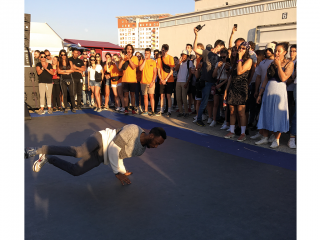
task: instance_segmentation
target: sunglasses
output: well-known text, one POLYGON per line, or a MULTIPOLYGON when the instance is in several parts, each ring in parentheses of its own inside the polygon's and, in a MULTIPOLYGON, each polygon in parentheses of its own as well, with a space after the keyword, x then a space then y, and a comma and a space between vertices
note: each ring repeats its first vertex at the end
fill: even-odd
POLYGON ((95 61, 95 59, 90 59, 90 61, 95 61))
POLYGON ((226 58, 226 56, 221 56, 222 59, 226 58))
POLYGON ((82 55, 87 55, 87 53, 83 53, 82 55))
POLYGON ((40 56, 40 58, 46 58, 46 56, 40 56))
POLYGON ((100 58, 100 56, 96 56, 96 58, 100 58))
POLYGON ((51 55, 46 55, 46 57, 50 56, 51 55))
POLYGON ((66 54, 62 54, 59 56, 66 56, 66 54))
POLYGON ((88 62, 86 59, 84 62, 88 62))

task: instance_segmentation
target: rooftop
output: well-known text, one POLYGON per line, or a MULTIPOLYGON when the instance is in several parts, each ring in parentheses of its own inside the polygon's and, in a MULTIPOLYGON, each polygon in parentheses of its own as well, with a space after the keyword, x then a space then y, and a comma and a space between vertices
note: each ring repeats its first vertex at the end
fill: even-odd
POLYGON ((169 17, 173 15, 169 14, 150 14, 148 15, 140 15, 124 16, 118 16, 115 18, 122 19, 128 19, 143 18, 150 18, 148 17, 152 18, 165 17, 169 17))
POLYGON ((64 42, 70 43, 77 44, 79 43, 82 47, 86 47, 91 48, 89 47, 96 48, 94 47, 101 48, 120 49, 124 49, 123 48, 117 45, 113 44, 109 42, 93 41, 86 40, 68 39, 64 39, 64 42))

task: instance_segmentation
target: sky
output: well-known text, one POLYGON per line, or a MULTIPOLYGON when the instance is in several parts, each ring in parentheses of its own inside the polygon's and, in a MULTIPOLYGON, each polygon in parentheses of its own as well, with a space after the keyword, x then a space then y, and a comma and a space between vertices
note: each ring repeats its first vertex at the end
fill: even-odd
POLYGON ((106 0, 83 1, 85 0, 71 1, 66 1, 58 0, 49 2, 37 0, 25 0, 25 13, 31 14, 31 22, 39 22, 46 23, 63 39, 76 39, 81 40, 104 41, 118 44, 117 35, 117 20, 116 16, 140 15, 153 14, 168 13, 172 15, 182 13, 194 12, 194 0, 163 0, 150 4, 153 1, 142 0, 136 1, 133 5, 133 1, 125 0, 118 0, 114 1, 106 0))

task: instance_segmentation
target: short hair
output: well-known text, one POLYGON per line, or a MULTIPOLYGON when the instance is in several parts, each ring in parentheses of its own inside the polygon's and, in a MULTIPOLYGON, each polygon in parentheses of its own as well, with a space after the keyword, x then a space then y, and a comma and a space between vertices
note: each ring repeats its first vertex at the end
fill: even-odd
POLYGON ((229 55, 228 54, 228 49, 226 48, 222 48, 220 51, 220 55, 223 54, 229 55))
POLYGON ((39 55, 43 54, 46 55, 44 51, 41 51, 39 55))
POLYGON ((158 48, 157 50, 156 48, 154 51, 155 54, 155 52, 159 52, 158 48))
POLYGON ((36 53, 37 51, 40 55, 40 51, 39 50, 35 50, 36 53))
POLYGON ((250 46, 254 51, 255 49, 256 44, 254 42, 250 41, 248 42, 250 46))
POLYGON ((293 48, 297 49, 297 45, 296 44, 292 44, 294 45, 291 45, 290 49, 293 48))
POLYGON ((124 49, 126 51, 127 51, 127 47, 130 46, 131 46, 132 50, 132 55, 135 51, 135 50, 133 46, 134 45, 128 44, 127 44, 124 49))
POLYGON ((180 59, 176 56, 173 58, 178 60, 180 59))
POLYGON ((193 47, 192 44, 188 44, 190 43, 186 44, 186 46, 190 46, 192 48, 193 47))
POLYGON ((224 41, 223 41, 219 39, 215 42, 214 47, 214 48, 218 46, 225 46, 225 45, 224 41))
POLYGON ((167 44, 163 44, 161 49, 163 49, 167 51, 169 50, 169 45, 167 44))
POLYGON ((108 54, 111 58, 112 56, 110 52, 109 53, 108 51, 105 55, 105 58, 108 54))
POLYGON ((166 133, 164 129, 160 127, 155 127, 151 129, 149 133, 150 134, 152 133, 154 136, 159 137, 161 136, 165 141, 166 137, 166 133))
POLYGON ((95 50, 94 48, 91 48, 90 51, 92 50, 96 51, 95 50))
POLYGON ((204 49, 204 45, 202 43, 198 43, 197 46, 198 47, 200 47, 203 51, 204 49))
POLYGON ((72 52, 76 51, 80 51, 76 48, 73 48, 72 51, 72 52))
POLYGON ((150 52, 151 55, 151 49, 150 48, 146 48, 145 51, 146 53, 146 51, 150 52))
POLYGON ((240 41, 245 42, 245 39, 243 38, 237 38, 234 42, 235 45, 237 41, 240 41))
POLYGON ((48 51, 50 50, 46 49, 42 52, 50 52, 48 51))

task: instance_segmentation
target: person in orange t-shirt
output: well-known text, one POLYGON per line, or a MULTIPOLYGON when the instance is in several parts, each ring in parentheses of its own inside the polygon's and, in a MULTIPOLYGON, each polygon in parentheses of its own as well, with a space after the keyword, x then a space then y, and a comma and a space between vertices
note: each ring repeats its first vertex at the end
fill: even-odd
POLYGON ((166 116, 169 117, 171 116, 171 107, 172 105, 171 96, 174 90, 174 86, 173 69, 175 66, 173 57, 168 54, 169 47, 167 44, 163 44, 161 52, 162 52, 162 57, 158 59, 157 64, 159 80, 160 80, 160 90, 161 98, 160 107, 160 111, 157 115, 157 116, 161 116, 164 112, 163 108, 165 95, 167 96, 168 104, 168 112, 166 116))
POLYGON ((145 59, 143 60, 141 59, 139 64, 139 68, 142 73, 141 86, 142 94, 144 98, 144 102, 145 110, 141 115, 148 115, 148 93, 149 95, 151 108, 152 110, 151 116, 155 116, 154 107, 155 82, 156 76, 157 78, 157 72, 156 61, 155 61, 150 58, 151 56, 151 49, 146 47, 145 52, 145 59))
POLYGON ((122 88, 124 93, 124 103, 125 109, 124 114, 128 114, 129 93, 130 91, 131 101, 131 105, 135 108, 133 109, 132 110, 132 114, 136 114, 135 103, 135 92, 137 83, 136 70, 139 64, 137 56, 133 56, 134 51, 134 47, 130 44, 127 44, 125 47, 124 52, 121 52, 121 58, 119 66, 119 68, 123 70, 122 84, 122 88))
POLYGON ((123 113, 126 109, 124 107, 120 108, 120 104, 119 97, 120 99, 123 107, 124 105, 124 101, 122 89, 122 79, 121 79, 123 74, 121 69, 119 67, 119 60, 120 60, 117 54, 114 54, 112 58, 113 59, 108 60, 106 64, 106 68, 108 73, 110 73, 110 77, 111 87, 114 94, 116 107, 115 111, 118 111, 123 113))

